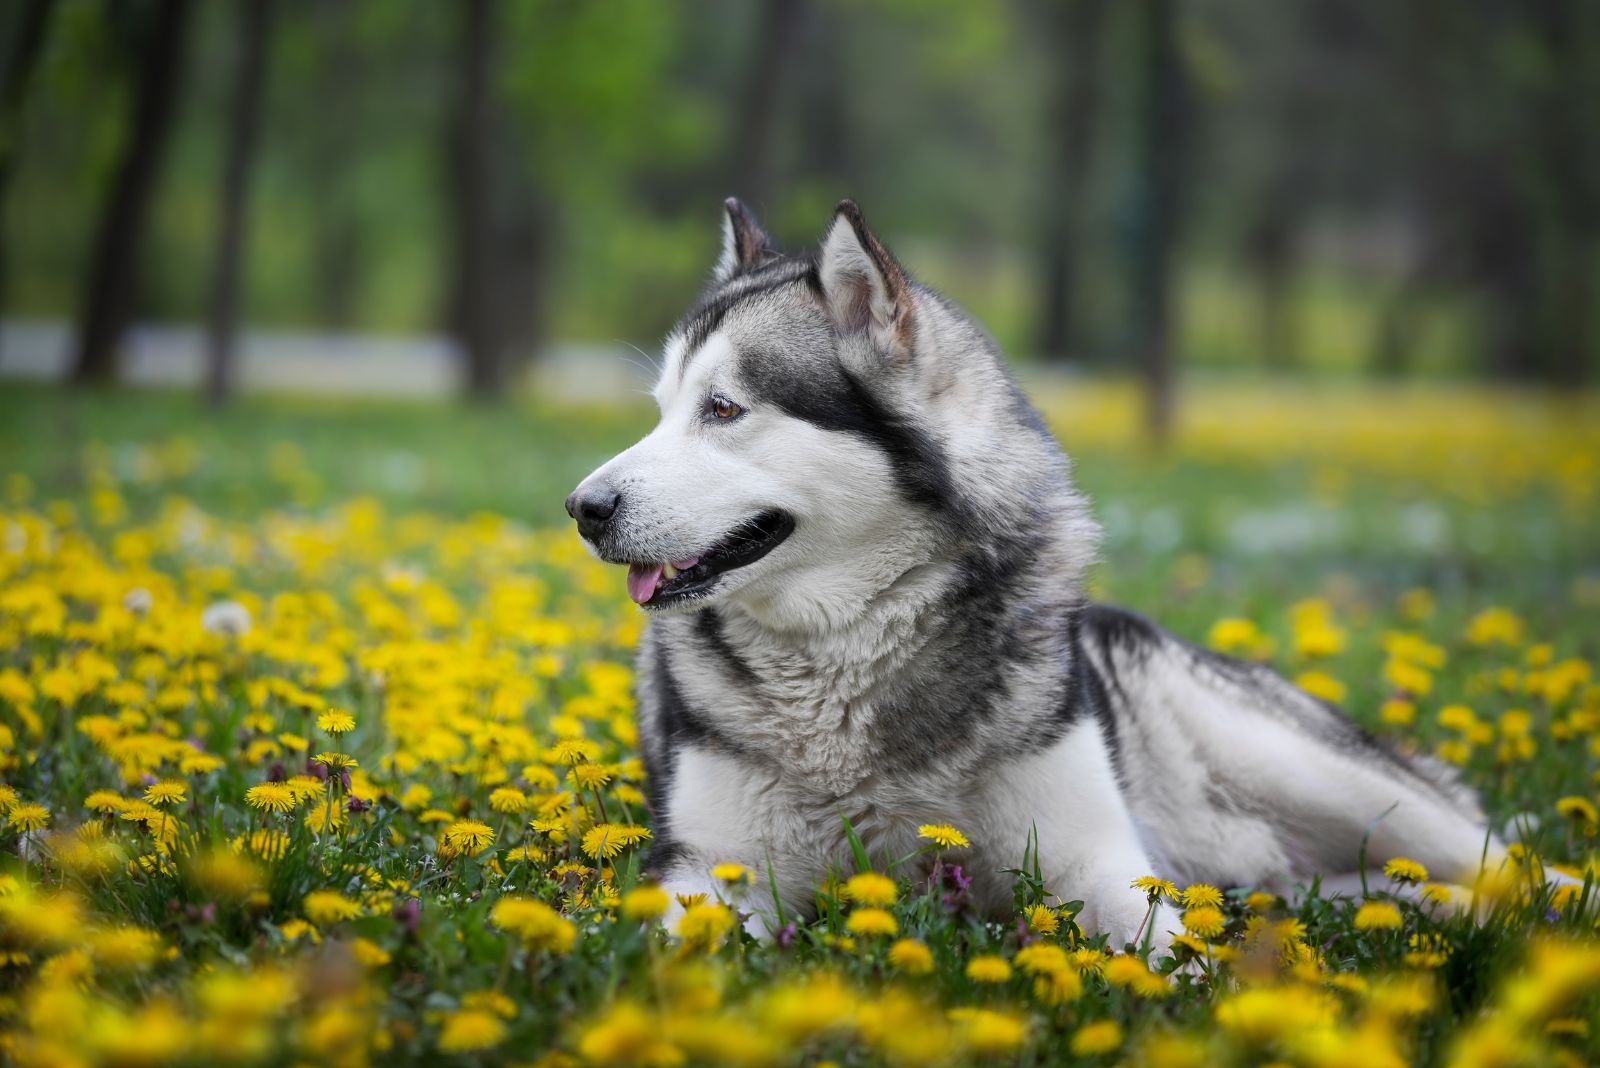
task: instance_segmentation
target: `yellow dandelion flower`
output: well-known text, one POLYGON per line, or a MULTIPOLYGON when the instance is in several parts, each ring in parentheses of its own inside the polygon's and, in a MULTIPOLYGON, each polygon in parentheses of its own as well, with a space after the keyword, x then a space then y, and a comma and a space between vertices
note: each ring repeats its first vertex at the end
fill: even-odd
POLYGON ((489 808, 497 813, 508 814, 516 814, 526 810, 529 802, 526 794, 520 789, 510 786, 501 786, 492 791, 489 798, 489 808))
POLYGON ((1429 876, 1425 866, 1418 862, 1404 857, 1395 857, 1386 862, 1383 869, 1384 873, 1392 880, 1397 882, 1411 884, 1421 883, 1427 880, 1429 876))
POLYGON ((888 877, 874 872, 863 872, 852 876, 845 884, 844 890, 849 899, 857 904, 882 907, 893 904, 897 896, 897 890, 894 881, 888 877))
POLYGON ((45 806, 34 803, 18 803, 13 805, 7 815, 7 822, 22 832, 30 832, 40 830, 48 824, 51 814, 45 806))
POLYGON ((1245 900, 1246 907, 1255 913, 1263 913, 1271 909, 1277 903, 1277 897, 1273 894, 1260 891, 1255 891, 1248 895, 1245 900))
POLYGON ((1180 893, 1172 882, 1149 875, 1138 877, 1132 882, 1131 887, 1142 890, 1152 902, 1159 897, 1164 896, 1173 901, 1179 901, 1180 893))
POLYGON ((546 860, 548 856, 545 850, 533 845, 522 845, 509 850, 506 855, 507 861, 512 862, 524 861, 529 862, 538 862, 546 860))
POLYGON ((610 859, 618 855, 628 843, 625 836, 619 833, 624 829, 615 824, 603 823, 596 825, 586 832, 582 841, 582 849, 589 856, 596 859, 610 859))
POLYGON ((515 896, 507 896, 499 899, 491 909, 490 920, 496 926, 520 939, 527 948, 540 949, 559 954, 566 954, 575 942, 576 929, 572 923, 549 906, 535 899, 515 896))
POLYGON ((1394 726, 1409 726, 1416 720, 1416 706, 1413 702, 1398 698, 1392 698, 1384 702, 1380 707, 1380 718, 1384 723, 1394 726))
POLYGON ((1142 997, 1160 997, 1171 991, 1165 980, 1151 972, 1142 960, 1135 956, 1119 955, 1110 958, 1102 965, 1101 973, 1110 985, 1126 987, 1142 997))
POLYGON ((733 929, 735 920, 733 913, 723 905, 714 903, 698 903, 688 907, 678 922, 676 932, 686 948, 701 948, 709 951, 716 949, 733 929))
POLYGON ((846 928, 852 934, 865 937, 875 936, 892 937, 898 933, 898 924, 893 915, 884 909, 875 907, 854 908, 847 921, 846 928))
POLYGON ((438 1043, 439 1051, 446 1053, 467 1053, 491 1048, 501 1043, 506 1037, 507 1027, 496 1014, 478 1009, 467 1009, 446 1014, 441 1028, 438 1043))
POLYGON ((1360 930, 1372 930, 1393 929, 1401 927, 1404 919, 1399 909, 1392 903, 1385 901, 1368 901, 1357 910, 1354 920, 1355 927, 1360 930))
POLYGON ((1027 924, 1030 930, 1042 935, 1054 935, 1060 928, 1060 917, 1054 910, 1042 905, 1029 908, 1025 914, 1027 924))
POLYGON ((1222 892, 1216 887, 1208 884, 1192 884, 1184 889, 1182 896, 1182 903, 1186 906, 1206 905, 1220 908, 1224 900, 1222 892))
POLYGON ((1120 1026, 1114 1020, 1101 1020, 1084 1025, 1075 1031, 1070 1042, 1071 1053, 1079 1057, 1092 1056, 1112 1052, 1121 1045, 1123 1038, 1120 1026))
POLYGON ((1303 672, 1295 677, 1295 684, 1307 693, 1331 703, 1338 704, 1344 701, 1347 694, 1347 688, 1341 681, 1324 671, 1314 670, 1303 672))
POLYGON ((120 812, 127 804, 127 799, 112 791, 106 790, 99 790, 91 793, 84 799, 84 806, 87 810, 103 813, 120 812))
POLYGON ((297 775, 286 780, 285 784, 295 796, 297 803, 322 798, 326 791, 326 784, 321 780, 311 775, 297 775))
POLYGON ((96 965, 113 970, 126 971, 144 970, 158 961, 165 947, 159 932, 133 927, 90 930, 87 935, 88 947, 96 965))
POLYGON ((316 721, 317 729, 326 733, 337 735, 353 731, 355 727, 355 721, 352 715, 346 711, 335 709, 329 709, 318 716, 316 721))
POLYGON ((742 864, 729 862, 716 865, 712 868, 710 873, 713 879, 728 884, 753 883, 754 874, 753 870, 742 864))
POLYGON ((1068 959, 1074 968, 1080 972, 1102 972, 1106 961, 1106 955, 1102 951, 1090 948, 1081 948, 1073 952, 1068 959))
POLYGON ((1226 918, 1221 910, 1211 905, 1198 905, 1187 908, 1181 918, 1184 928, 1193 934, 1208 939, 1219 937, 1226 926, 1226 918))
POLYGON ((949 1019, 961 1027, 967 1048, 981 1057, 995 1057, 1014 1052, 1022 1046, 1027 1036, 1027 1022, 1022 1016, 985 1008, 963 1007, 950 1010, 949 1019))
POLYGON ((1585 797, 1575 796, 1565 796, 1557 800, 1555 808, 1559 815, 1583 827, 1593 826, 1600 822, 1600 814, 1593 803, 1585 797))
POLYGON ((578 764, 569 771, 568 775, 573 784, 581 789, 595 789, 611 782, 615 774, 614 770, 609 764, 578 764))
POLYGON ((143 794, 144 800, 154 805, 162 805, 180 803, 186 799, 186 787, 184 783, 173 781, 159 781, 148 786, 143 794))
POLYGON ((550 762, 572 766, 596 759, 600 752, 599 746, 588 738, 568 738, 559 740, 547 751, 546 756, 550 762))
POLYGON ((1032 975, 1047 975, 1072 969, 1072 963, 1067 953, 1061 946, 1043 942, 1035 942, 1018 949, 1013 963, 1025 973, 1032 975))
POLYGON ((932 972, 934 965, 932 952, 925 944, 915 939, 905 938, 897 941, 890 946, 887 956, 890 965, 901 972, 911 975, 924 975, 932 972))
POLYGON ((1434 883, 1429 883, 1421 888, 1420 893, 1421 899, 1431 904, 1439 905, 1448 903, 1452 896, 1452 889, 1448 884, 1434 883))
POLYGON ((307 918, 320 927, 355 918, 361 915, 361 906, 335 890, 319 890, 307 894, 303 899, 302 908, 307 918))
POLYGON ((1478 722, 1472 709, 1466 705, 1452 704, 1443 707, 1437 714, 1437 720, 1440 725, 1459 732, 1467 732, 1478 722))
POLYGON ((264 860, 276 860, 282 858, 288 850, 291 840, 284 832, 272 829, 259 829, 250 833, 248 837, 242 835, 232 840, 231 845, 237 851, 250 853, 264 860))
POLYGON ((603 1015, 582 1030, 578 1039, 577 1049, 584 1061, 609 1068, 633 1068, 638 1065, 647 1068, 668 1068, 684 1063, 687 1055, 669 1041, 659 1017, 630 1002, 620 1002, 607 1009, 603 1015))
POLYGON ((443 833, 443 840, 454 853, 475 856, 481 853, 491 845, 494 839, 494 832, 487 824, 472 820, 459 820, 447 827, 443 833))
POLYGON ((296 806, 297 799, 290 787, 280 782, 263 782, 252 787, 246 792, 245 799, 248 804, 258 809, 275 813, 288 812, 296 806))
POLYGON ((970 981, 986 984, 999 984, 1008 981, 1012 973, 1012 966, 1006 959, 997 955, 981 955, 971 959, 966 966, 965 975, 970 981))
POLYGON ((380 968, 391 962, 391 954, 378 944, 364 937, 358 937, 350 941, 350 947, 352 954, 363 967, 370 969, 380 968))
POLYGON ((932 842, 941 849, 960 848, 968 847, 971 843, 960 830, 949 824, 925 824, 918 827, 918 837, 932 842))
POLYGON ((629 919, 645 921, 658 919, 666 912, 670 905, 670 899, 666 890, 656 885, 643 885, 635 888, 623 896, 620 907, 623 915, 629 919))

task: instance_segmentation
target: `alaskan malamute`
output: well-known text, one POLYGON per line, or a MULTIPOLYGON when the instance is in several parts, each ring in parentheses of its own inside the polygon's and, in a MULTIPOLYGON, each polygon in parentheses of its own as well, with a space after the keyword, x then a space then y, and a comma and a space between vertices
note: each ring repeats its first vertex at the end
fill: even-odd
POLYGON ((910 278, 849 200, 840 204, 818 250, 784 254, 736 199, 727 200, 722 255, 703 298, 669 334, 655 394, 661 421, 646 437, 584 479, 565 504, 598 557, 627 567, 628 593, 651 616, 638 655, 639 724, 656 822, 649 869, 674 893, 726 892, 708 873, 719 862, 743 862, 759 875, 738 903, 757 928, 774 917, 773 885, 786 915, 807 915, 824 872, 850 868, 844 816, 880 865, 917 852, 919 824, 952 823, 972 840, 959 857, 980 907, 1006 909, 1030 835, 1051 894, 1086 902, 1078 922, 1121 945, 1141 928, 1148 906, 1136 877, 1284 888, 1314 875, 1354 872, 1366 832, 1373 862, 1405 854, 1447 879, 1501 853, 1472 794, 1431 762, 1402 755, 1264 666, 1229 659, 1180 640, 1133 613, 1086 601, 1083 582, 1100 533, 1058 447, 984 330, 953 304, 910 278))

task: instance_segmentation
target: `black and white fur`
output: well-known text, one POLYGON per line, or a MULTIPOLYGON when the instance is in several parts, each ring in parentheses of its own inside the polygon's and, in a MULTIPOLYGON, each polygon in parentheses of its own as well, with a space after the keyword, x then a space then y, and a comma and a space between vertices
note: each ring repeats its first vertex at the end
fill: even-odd
POLYGON ((1082 585, 1100 534, 1062 454, 983 329, 944 298, 911 280, 848 201, 841 204, 816 254, 782 254, 735 199, 728 202, 723 256, 701 301, 669 335, 656 395, 661 421, 648 436, 586 478, 568 502, 594 552, 610 562, 642 564, 688 558, 755 534, 743 523, 760 514, 789 516, 793 532, 754 562, 718 574, 705 589, 653 603, 638 659, 640 733, 657 821, 652 870, 676 894, 718 891, 707 871, 721 861, 743 862, 761 875, 740 903, 760 923, 774 914, 766 873, 772 871, 786 914, 806 914, 824 871, 849 868, 843 814, 880 864, 917 852, 919 824, 951 822, 973 840, 959 856, 981 907, 1004 909, 1031 830, 1052 894, 1087 903, 1079 922, 1121 944, 1138 930, 1148 910, 1136 876, 1286 888, 1298 879, 1355 870, 1362 836, 1371 827, 1370 857, 1412 856, 1442 878, 1476 870, 1485 847, 1498 853, 1473 795, 1428 763, 1402 756, 1273 672, 1185 643, 1132 613, 1087 602, 1082 585))

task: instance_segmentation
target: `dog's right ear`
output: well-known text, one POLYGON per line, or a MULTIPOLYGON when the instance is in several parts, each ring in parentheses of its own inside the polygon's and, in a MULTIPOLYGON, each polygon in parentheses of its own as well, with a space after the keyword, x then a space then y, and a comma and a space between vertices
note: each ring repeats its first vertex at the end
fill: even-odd
POLYGON ((721 255, 714 271, 714 281, 719 285, 746 271, 757 267, 768 257, 780 255, 781 251, 759 224, 746 206, 737 197, 729 197, 724 201, 723 242, 721 255))

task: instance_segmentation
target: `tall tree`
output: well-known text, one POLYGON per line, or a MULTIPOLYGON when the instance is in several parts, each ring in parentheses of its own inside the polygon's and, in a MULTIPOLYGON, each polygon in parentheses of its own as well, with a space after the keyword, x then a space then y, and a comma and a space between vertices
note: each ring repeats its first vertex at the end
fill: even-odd
POLYGON ((774 191, 774 160, 780 92, 796 52, 806 0, 762 0, 758 16, 758 23, 736 101, 728 152, 729 193, 736 195, 760 209, 770 209, 768 201, 774 191))
POLYGON ((271 30, 273 0, 236 0, 238 37, 233 94, 229 110, 227 151, 209 317, 207 398, 213 406, 224 405, 236 388, 235 354, 237 345, 239 296, 247 241, 247 212, 248 188, 258 144, 265 70, 271 30))
POLYGON ((1042 139, 1045 147, 1039 209, 1039 316, 1035 346, 1042 357, 1059 358, 1071 355, 1080 339, 1078 261, 1082 244, 1082 228, 1099 98, 1097 60, 1106 0, 1045 0, 1042 6, 1045 35, 1052 55, 1050 87, 1045 112, 1047 126, 1042 139))
POLYGON ((493 190, 492 38, 495 9, 493 0, 467 0, 459 6, 462 17, 459 60, 460 85, 452 135, 456 261, 456 289, 452 312, 456 334, 466 358, 466 384, 468 395, 479 400, 495 399, 502 393, 508 376, 494 327, 493 239, 492 226, 493 190))
POLYGON ((1170 433, 1174 402, 1174 265, 1180 230, 1180 193, 1185 176, 1184 78, 1176 38, 1177 0, 1137 0, 1137 74, 1139 89, 1136 141, 1135 196, 1131 236, 1132 334, 1145 388, 1145 426, 1153 444, 1164 445, 1170 433))
POLYGON ((137 263, 160 166, 173 128, 186 43, 194 9, 193 0, 158 0, 142 41, 142 56, 126 139, 97 228, 78 331, 78 346, 71 378, 77 382, 105 382, 115 378, 119 346, 132 318, 137 291, 137 263))
POLYGON ((1259 321, 1259 337, 1266 366, 1277 371, 1292 370, 1299 365, 1299 341, 1292 301, 1292 286, 1296 253, 1297 226, 1303 205, 1302 184, 1294 177, 1292 165, 1286 162, 1251 211, 1244 233, 1244 258, 1247 269, 1255 281, 1259 321))
POLYGON ((311 77, 320 107, 307 132, 311 157, 323 180, 310 204, 315 235, 317 320, 326 328, 346 331, 354 325, 360 293, 364 250, 358 210, 359 192, 352 177, 365 147, 355 133, 366 133, 363 91, 371 73, 368 52, 360 47, 357 5, 339 0, 321 0, 312 13, 311 26, 317 45, 317 62, 311 77))
MULTIPOLYGON (((21 133, 21 116, 44 46, 55 0, 26 0, 16 21, 14 40, 0 77, 0 227, 3 227, 5 201, 14 172, 21 133)), ((7 276, 6 245, 3 230, 0 230, 0 309, 4 306, 7 276)))
POLYGON ((1600 269, 1600 158, 1596 157, 1593 125, 1598 113, 1593 98, 1597 80, 1593 49, 1600 20, 1583 0, 1554 0, 1532 7, 1536 36, 1542 45, 1549 71, 1533 104, 1534 144, 1542 167, 1530 197, 1541 210, 1540 231, 1546 244, 1540 261, 1547 280, 1542 287, 1545 348, 1544 370, 1549 379, 1567 387, 1581 387, 1589 376, 1596 347, 1595 301, 1600 300, 1600 269))

